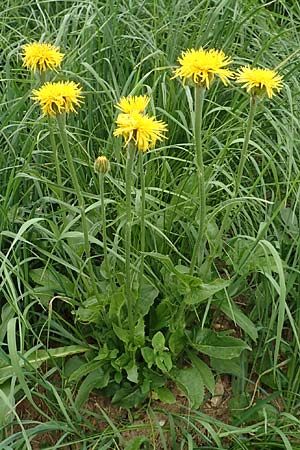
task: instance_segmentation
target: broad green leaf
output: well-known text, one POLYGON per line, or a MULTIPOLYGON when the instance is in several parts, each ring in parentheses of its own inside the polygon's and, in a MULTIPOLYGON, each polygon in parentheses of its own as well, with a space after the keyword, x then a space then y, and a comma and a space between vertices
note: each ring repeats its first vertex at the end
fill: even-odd
POLYGON ((197 409, 202 404, 204 396, 204 388, 203 381, 200 375, 199 376, 199 371, 195 368, 189 367, 191 368, 178 369, 174 370, 172 374, 176 383, 181 390, 185 393, 190 402, 192 408, 197 409))
POLYGON ((137 311, 137 315, 138 317, 142 317, 146 316, 149 312, 150 309, 153 304, 159 293, 159 291, 154 287, 150 284, 144 281, 143 280, 141 287, 140 294, 140 298, 138 298, 136 306, 137 311))
POLYGON ((105 372, 100 368, 91 372, 84 380, 80 386, 75 400, 75 404, 77 408, 81 408, 81 407, 85 402, 88 398, 91 391, 96 388, 100 389, 106 387, 109 381, 109 372, 105 372))
POLYGON ((145 347, 141 349, 141 351, 142 355, 149 368, 151 368, 155 361, 154 355, 154 351, 152 348, 148 347, 145 347))
POLYGON ((174 266, 170 258, 167 256, 155 253, 155 257, 159 259, 167 270, 168 281, 178 290, 179 294, 184 296, 184 302, 189 305, 195 305, 204 301, 219 291, 230 285, 231 281, 222 279, 219 278, 209 283, 204 283, 200 278, 192 276, 186 273, 186 269, 183 265, 183 271, 181 266, 174 266))
POLYGON ((30 293, 33 298, 37 298, 40 303, 41 304, 46 307, 48 308, 49 306, 50 301, 52 300, 54 295, 54 291, 50 291, 44 286, 38 286, 30 290, 30 293))
POLYGON ((148 438, 144 436, 137 436, 129 441, 124 448, 124 450, 140 450, 142 445, 149 442, 148 438))
POLYGON ((245 342, 241 340, 227 335, 223 333, 217 333, 211 330, 207 329, 198 329, 194 334, 192 342, 193 347, 200 352, 212 357, 223 359, 231 359, 239 356, 244 349, 252 350, 245 342))
POLYGON ((224 299, 221 303, 217 305, 219 309, 227 315, 231 319, 244 331, 249 335, 252 340, 256 342, 258 335, 257 330, 253 322, 232 302, 228 303, 228 301, 224 299))
POLYGON ((112 399, 112 404, 117 404, 125 408, 132 408, 143 402, 146 398, 148 394, 149 393, 142 393, 139 387, 132 388, 131 386, 127 386, 129 387, 125 387, 118 389, 118 390, 115 394, 112 399))
POLYGON ((112 326, 115 333, 118 338, 126 344, 129 344, 130 340, 129 330, 128 329, 124 329, 118 326, 114 323, 113 322, 112 326))
POLYGON ((134 344, 139 347, 143 346, 145 342, 145 326, 143 318, 140 318, 137 323, 134 330, 134 344))
POLYGON ((64 275, 56 271, 53 267, 45 269, 43 268, 32 269, 30 272, 30 276, 34 282, 44 287, 47 291, 51 291, 68 295, 72 295, 74 290, 74 284, 64 275))
POLYGON ((121 313, 122 308, 125 303, 126 299, 125 298, 124 291, 121 287, 121 289, 116 292, 115 292, 109 296, 109 318, 111 321, 118 322, 122 320, 121 313))
POLYGON ((193 365, 198 371, 202 379, 204 384, 211 393, 214 394, 215 388, 215 380, 212 372, 210 368, 197 356, 192 352, 188 352, 188 356, 190 359, 193 365))
POLYGON ((32 352, 28 358, 26 358, 26 353, 24 356, 30 364, 34 365, 39 364, 52 358, 65 358, 78 353, 84 353, 90 349, 84 346, 76 345, 70 345, 72 346, 67 346, 46 350, 37 350, 36 352, 32 352))
POLYGON ((127 379, 132 382, 134 383, 138 383, 138 368, 135 362, 133 361, 131 361, 125 368, 125 369, 127 373, 127 379))
POLYGON ((122 370, 122 369, 126 369, 127 366, 130 366, 131 358, 130 352, 124 352, 116 359, 111 363, 114 368, 122 370))
POLYGON ((176 356, 183 351, 184 348, 186 343, 186 337, 182 330, 178 330, 180 331, 176 331, 171 334, 169 340, 168 345, 173 355, 176 356))
POLYGON ((174 395, 168 388, 163 387, 159 387, 154 390, 154 391, 160 401, 161 401, 168 404, 172 404, 176 402, 176 399, 174 395))
POLYGON ((101 315, 98 300, 96 297, 92 297, 83 302, 82 306, 79 307, 76 312, 76 320, 77 318, 80 322, 87 323, 101 323, 101 315))
POLYGON ((211 297, 218 292, 223 289, 230 285, 231 281, 229 280, 217 279, 209 283, 202 283, 198 286, 190 286, 190 288, 187 292, 184 298, 185 303, 189 305, 196 305, 206 300, 211 297))
MULTIPOLYGON (((81 353, 85 353, 89 348, 78 345, 70 345, 72 346, 59 347, 54 349, 44 350, 37 350, 28 355, 26 353, 22 356, 23 357, 19 356, 19 366, 21 367, 28 363, 29 363, 27 369, 29 370, 32 368, 37 368, 44 362, 50 359, 55 358, 64 358, 76 354, 81 353)), ((0 368, 0 383, 1 383, 11 376, 15 375, 15 373, 12 365, 8 364, 7 366, 0 368)))
POLYGON ((214 219, 208 221, 207 226, 206 232, 207 236, 209 242, 212 243, 216 240, 216 236, 218 235, 219 229, 214 219))
POLYGON ((174 311, 174 308, 169 298, 164 298, 159 304, 155 310, 155 311, 152 318, 151 316, 151 328, 154 330, 158 330, 163 328, 167 326, 169 323, 171 319, 172 315, 172 311, 174 311))
POLYGON ((163 373, 168 372, 172 369, 173 365, 171 356, 169 352, 163 351, 165 352, 160 353, 156 356, 155 357, 155 363, 157 366, 163 373))
POLYGON ((154 349, 155 352, 161 352, 165 350, 165 338, 162 332, 160 331, 153 336, 152 341, 152 345, 154 349))
POLYGON ((95 360, 96 359, 93 360, 88 362, 84 364, 83 364, 79 367, 71 374, 69 378, 69 382, 77 382, 83 377, 96 370, 101 368, 103 365, 103 361, 95 360))
POLYGON ((68 378, 78 369, 82 366, 85 365, 85 360, 81 357, 77 355, 74 356, 69 358, 64 362, 64 377, 68 378))
POLYGON ((241 377, 243 373, 242 367, 240 362, 240 358, 235 358, 228 360, 211 357, 210 360, 211 367, 219 374, 231 374, 237 377, 241 377))

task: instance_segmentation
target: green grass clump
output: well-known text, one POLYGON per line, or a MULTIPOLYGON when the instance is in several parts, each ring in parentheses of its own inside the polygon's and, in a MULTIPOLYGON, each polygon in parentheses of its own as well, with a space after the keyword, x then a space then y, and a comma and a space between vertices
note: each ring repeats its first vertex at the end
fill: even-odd
POLYGON ((299 445, 299 307, 299 182, 300 178, 298 92, 299 4, 282 0, 276 2, 198 1, 34 1, 6 0, 0 13, 1 60, 0 249, 0 420, 2 449, 61 448, 83 449, 138 448, 298 449, 299 445), (187 48, 220 48, 233 59, 231 70, 247 65, 274 69, 285 78, 281 94, 258 101, 247 145, 245 139, 249 114, 249 94, 232 80, 228 88, 216 79, 205 93, 202 111, 195 109, 192 84, 173 79, 178 56, 187 48), (145 154, 128 149, 113 134, 118 113, 115 107, 122 96, 149 95, 148 115, 167 123, 166 138, 145 154), (84 100, 77 114, 69 113, 65 122, 43 116, 32 98, 32 90, 40 87, 43 81, 73 81, 81 86, 84 100), (45 78, 22 67, 22 46, 37 40, 57 45, 65 55, 61 70, 46 73, 45 78), (229 388, 222 395, 224 415, 206 414, 219 382, 229 379, 229 388), (94 173, 94 161, 100 155, 105 155, 111 164, 108 174, 94 173), (201 114, 201 135, 195 138, 203 157, 203 168, 195 156, 194 132, 201 114), (124 408, 124 417, 119 418, 119 404, 124 408), (240 164, 243 147, 246 159, 240 164))

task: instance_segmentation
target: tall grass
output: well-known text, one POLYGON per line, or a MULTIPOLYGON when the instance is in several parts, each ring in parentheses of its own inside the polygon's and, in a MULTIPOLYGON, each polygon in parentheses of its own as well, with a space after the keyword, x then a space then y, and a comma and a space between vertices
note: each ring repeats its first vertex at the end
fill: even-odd
MULTIPOLYGON (((124 276, 125 173, 126 155, 121 143, 113 137, 116 104, 122 95, 146 93, 151 96, 150 112, 168 122, 168 139, 158 148, 146 154, 143 160, 146 190, 144 271, 147 281, 162 299, 169 295, 160 259, 153 257, 153 253, 169 256, 174 265, 189 265, 197 233, 197 177, 194 166, 192 90, 171 79, 177 57, 186 48, 202 46, 221 48, 234 58, 234 65, 254 64, 277 69, 284 75, 284 92, 273 100, 260 102, 256 114, 234 218, 222 239, 223 256, 214 260, 211 271, 223 278, 230 276, 232 281, 216 310, 209 302, 198 321, 209 329, 222 313, 237 321, 252 349, 227 365, 220 360, 211 362, 216 373, 230 373, 232 381, 232 424, 227 425, 198 411, 167 413, 166 425, 161 425, 157 408, 148 407, 149 425, 141 425, 147 437, 133 448, 201 448, 264 449, 275 448, 296 449, 299 441, 299 326, 299 193, 300 168, 299 145, 299 36, 300 4, 285 0, 267 2, 224 0, 185 1, 181 0, 37 1, 5 0, 0 13, 1 70, 0 239, 0 297, 1 305, 0 338, 0 413, 2 440, 1 448, 30 449, 36 436, 58 432, 57 443, 45 442, 45 448, 126 448, 126 434, 136 427, 135 419, 116 422, 99 407, 91 421, 84 406, 85 393, 75 402, 80 378, 69 381, 87 349, 92 355, 108 336, 95 335, 90 317, 82 318, 94 298, 87 296, 90 273, 84 255, 84 239, 74 185, 59 139, 58 129, 53 130, 60 160, 62 186, 58 184, 47 119, 40 119, 40 110, 31 100, 31 90, 39 85, 39 80, 23 68, 20 54, 22 45, 39 39, 59 45, 66 55, 62 70, 53 79, 72 79, 83 86, 85 102, 78 115, 68 116, 68 137, 86 210, 93 268, 100 292, 107 292, 108 278, 103 263, 101 187, 93 168, 95 157, 104 153, 111 161, 111 171, 105 178, 106 221, 110 268, 121 285, 124 276), (234 304, 238 304, 256 326, 259 338, 254 344, 248 323, 239 321, 234 304), (39 416, 38 420, 20 418, 18 406, 25 397, 39 416), (106 424, 100 432, 93 424, 100 420, 106 424)), ((215 82, 204 102, 202 145, 205 153, 207 210, 210 228, 208 243, 211 249, 221 220, 232 205, 230 195, 235 181, 249 108, 249 97, 233 83, 228 89, 215 82)), ((131 256, 132 268, 138 268, 141 260, 139 231, 141 187, 135 178, 131 256)))

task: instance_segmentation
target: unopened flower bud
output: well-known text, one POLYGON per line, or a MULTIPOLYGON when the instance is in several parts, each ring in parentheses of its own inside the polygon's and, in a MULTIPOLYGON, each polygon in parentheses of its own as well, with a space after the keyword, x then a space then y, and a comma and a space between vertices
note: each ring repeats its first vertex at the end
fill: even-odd
POLYGON ((99 156, 95 161, 94 165, 94 169, 95 173, 102 174, 106 174, 110 169, 110 165, 109 160, 105 157, 107 156, 99 156))

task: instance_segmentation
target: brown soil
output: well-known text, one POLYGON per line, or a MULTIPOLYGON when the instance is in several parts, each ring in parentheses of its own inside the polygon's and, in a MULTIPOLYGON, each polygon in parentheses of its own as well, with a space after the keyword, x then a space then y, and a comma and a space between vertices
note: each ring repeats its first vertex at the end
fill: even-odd
MULTIPOLYGON (((112 428, 105 419, 104 414, 106 414, 111 422, 120 432, 119 440, 120 444, 119 449, 123 448, 122 444, 138 436, 146 436, 151 442, 155 442, 155 449, 160 450, 159 426, 164 430, 164 434, 168 444, 168 449, 172 447, 171 438, 167 431, 169 429, 168 412, 177 416, 177 423, 181 418, 188 417, 189 413, 187 398, 174 386, 170 386, 177 400, 175 404, 167 405, 155 400, 151 400, 151 410, 146 407, 141 410, 131 411, 112 405, 109 399, 95 392, 90 396, 82 411, 82 415, 88 426, 82 421, 82 429, 87 435, 91 432, 101 432, 108 431, 112 428)), ((26 430, 40 423, 44 423, 49 420, 46 416, 55 420, 52 416, 46 401, 46 394, 43 389, 39 389, 38 394, 32 397, 37 409, 26 399, 16 405, 16 411, 21 421, 30 421, 31 423, 23 426, 26 430)), ((216 396, 208 400, 201 409, 205 413, 228 424, 230 416, 228 402, 231 392, 229 376, 225 376, 218 379, 216 396)), ((57 443, 63 433, 59 430, 37 434, 31 442, 32 450, 39 450, 45 446, 50 447, 57 443)), ((63 450, 80 450, 76 444, 59 447, 63 450)), ((60 380, 56 374, 55 380, 50 380, 57 385, 60 380)), ((16 424, 13 428, 14 433, 21 430, 16 424)), ((187 422, 182 418, 181 425, 187 428, 187 422)), ((201 441, 196 437, 195 442, 201 446, 201 441)), ((206 433, 204 427, 201 432, 206 433)))

